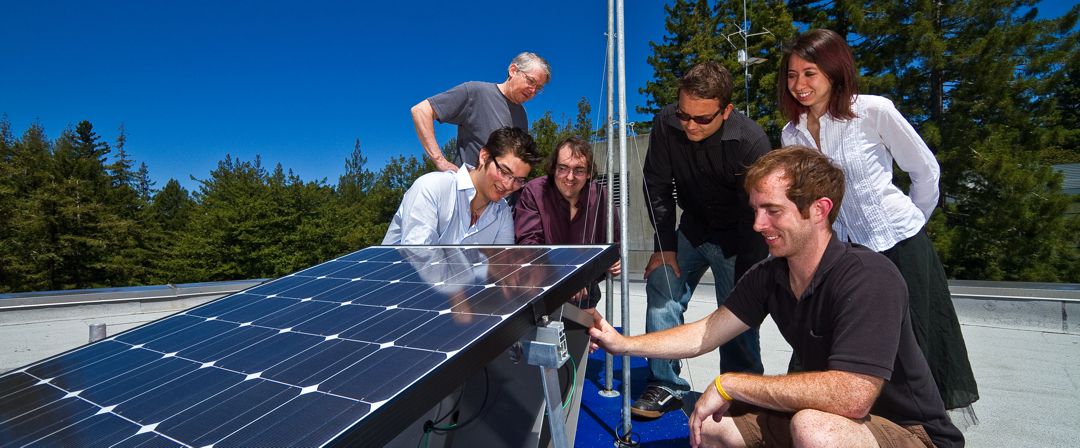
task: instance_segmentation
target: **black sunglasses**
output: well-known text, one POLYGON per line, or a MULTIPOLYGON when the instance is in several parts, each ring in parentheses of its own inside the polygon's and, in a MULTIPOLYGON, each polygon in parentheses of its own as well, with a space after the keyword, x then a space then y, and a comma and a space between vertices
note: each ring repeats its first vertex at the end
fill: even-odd
POLYGON ((711 123, 724 109, 722 108, 710 116, 692 116, 680 110, 676 109, 675 115, 677 119, 683 122, 691 121, 691 120, 700 125, 707 125, 711 123))

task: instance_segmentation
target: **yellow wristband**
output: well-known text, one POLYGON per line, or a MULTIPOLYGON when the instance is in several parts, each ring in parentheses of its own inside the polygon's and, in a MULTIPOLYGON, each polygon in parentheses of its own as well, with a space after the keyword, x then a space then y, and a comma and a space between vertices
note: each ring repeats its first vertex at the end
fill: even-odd
POLYGON ((714 384, 721 397, 728 401, 733 401, 733 399, 724 389, 721 383, 723 377, 727 374, 721 374, 714 380, 714 384))

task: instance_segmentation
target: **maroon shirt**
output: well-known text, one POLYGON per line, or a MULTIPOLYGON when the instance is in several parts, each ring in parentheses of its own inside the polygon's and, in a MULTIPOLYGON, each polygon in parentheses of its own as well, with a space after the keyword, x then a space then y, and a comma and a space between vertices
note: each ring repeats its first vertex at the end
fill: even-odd
MULTIPOLYGON (((531 180, 525 185, 514 208, 515 232, 517 244, 606 244, 607 208, 606 189, 594 181, 589 179, 579 196, 576 215, 571 221, 569 203, 564 199, 549 175, 531 180)), ((619 241, 618 218, 616 213, 614 240, 619 241)))

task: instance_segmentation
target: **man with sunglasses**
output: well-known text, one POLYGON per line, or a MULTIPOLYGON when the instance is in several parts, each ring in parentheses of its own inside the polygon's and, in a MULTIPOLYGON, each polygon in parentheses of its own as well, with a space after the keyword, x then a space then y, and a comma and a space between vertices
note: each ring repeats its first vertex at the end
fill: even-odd
POLYGON ((411 108, 411 115, 418 138, 428 157, 432 159, 439 171, 457 171, 459 164, 478 165, 479 152, 485 141, 494 130, 504 127, 515 127, 528 131, 528 120, 523 104, 541 92, 551 77, 549 64, 542 57, 530 52, 523 52, 516 56, 508 67, 508 75, 505 81, 498 84, 487 82, 470 81, 424 100, 411 108), (441 123, 452 123, 458 125, 456 161, 451 161, 443 153, 435 136, 434 123, 437 119, 441 123))
MULTIPOLYGON (((762 237, 753 230, 753 215, 742 179, 749 166, 770 150, 772 145, 759 125, 734 109, 730 102, 733 82, 731 74, 717 62, 703 62, 694 66, 680 79, 678 102, 662 109, 655 117, 643 169, 644 191, 654 228, 654 252, 645 269, 647 304, 646 333, 656 332, 681 325, 689 300, 706 270, 712 270, 718 307, 724 303, 734 283, 750 266, 766 257, 768 250, 762 237), (683 211, 676 227, 676 203, 683 211)), ((631 412, 638 417, 654 418, 681 407, 681 399, 691 386, 680 375, 680 360, 649 359, 649 375, 645 391, 632 405, 631 412)), ((757 328, 752 328, 720 347, 721 372, 763 372, 757 328)))
MULTIPOLYGON (((606 244, 607 202, 606 189, 592 179, 595 169, 591 143, 577 137, 570 137, 557 144, 549 159, 545 176, 534 179, 525 185, 514 208, 516 242, 521 245, 536 244, 606 244)), ((599 282, 603 277, 587 283, 570 301, 583 309, 594 308, 600 298, 599 282)), ((607 270, 610 275, 620 275, 621 263, 617 261, 607 270)), ((618 227, 615 232, 617 242, 618 227)))
POLYGON ((479 152, 479 167, 464 166, 455 172, 443 171, 428 173, 418 178, 405 194, 387 230, 382 245, 455 245, 514 244, 513 216, 505 198, 523 186, 533 165, 539 162, 540 155, 532 138, 526 131, 518 128, 504 127, 493 132, 479 152))

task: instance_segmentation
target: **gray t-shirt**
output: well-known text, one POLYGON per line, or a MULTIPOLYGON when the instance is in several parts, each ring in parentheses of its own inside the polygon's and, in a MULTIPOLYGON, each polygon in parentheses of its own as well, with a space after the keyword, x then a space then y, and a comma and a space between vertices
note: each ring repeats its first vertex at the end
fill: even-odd
POLYGON ((435 112, 440 123, 450 123, 458 125, 457 141, 459 158, 456 164, 466 163, 478 167, 478 156, 480 148, 486 143, 491 133, 500 128, 510 126, 528 131, 528 121, 526 112, 522 105, 513 103, 502 94, 495 83, 470 81, 427 99, 435 112))

